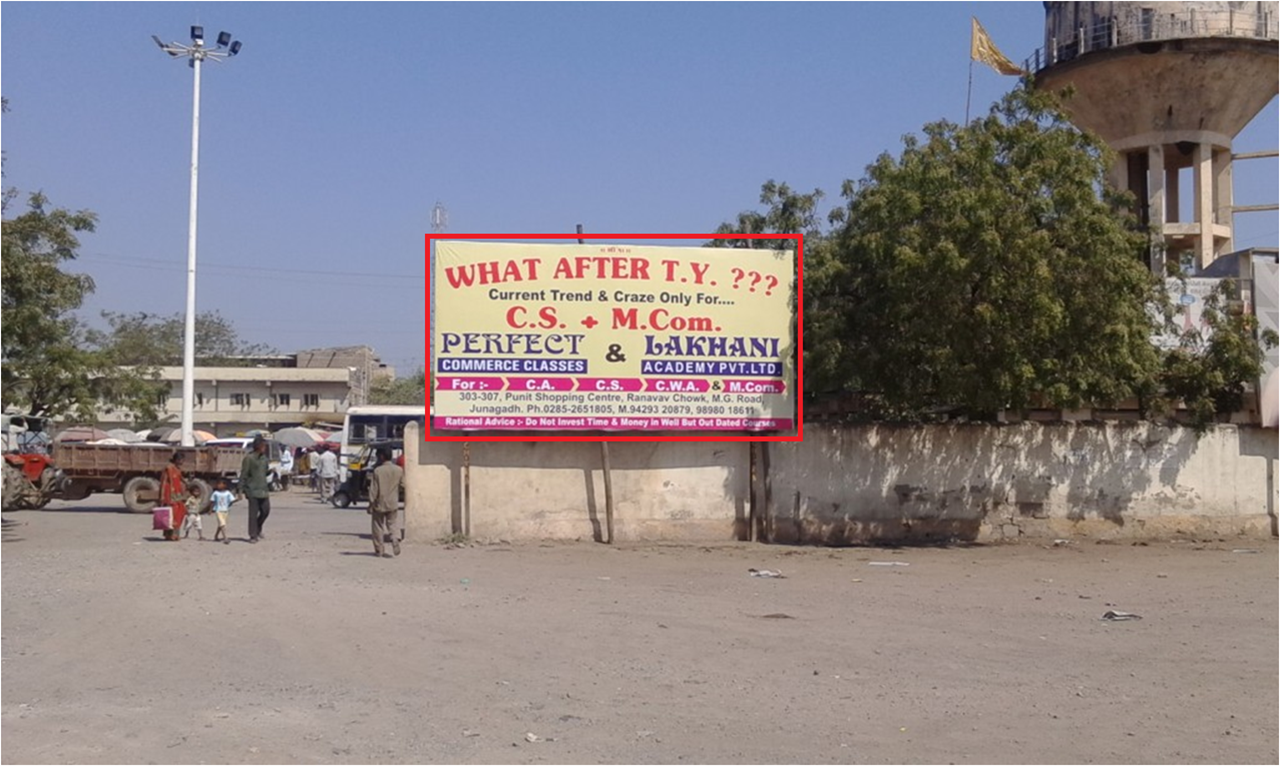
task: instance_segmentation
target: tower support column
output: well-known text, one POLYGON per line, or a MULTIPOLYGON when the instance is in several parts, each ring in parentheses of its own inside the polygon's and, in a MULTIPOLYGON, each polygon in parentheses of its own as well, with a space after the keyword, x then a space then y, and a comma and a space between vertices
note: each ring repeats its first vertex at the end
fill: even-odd
POLYGON ((1164 146, 1156 144, 1148 147, 1148 184, 1149 226, 1154 235, 1150 263, 1152 271, 1160 277, 1166 274, 1165 260, 1167 251, 1164 233, 1166 219, 1164 146))
POLYGON ((1216 213, 1215 218, 1217 224, 1228 227, 1228 238, 1219 252, 1228 253, 1234 251, 1233 177, 1233 158, 1231 147, 1221 148, 1214 152, 1214 196, 1213 200, 1216 213))
POLYGON ((1195 220, 1199 225, 1199 233, 1196 244, 1196 255, 1198 268, 1203 269, 1214 260, 1214 230, 1215 212, 1214 207, 1213 146, 1206 142, 1201 142, 1196 147, 1194 153, 1194 167, 1195 220))

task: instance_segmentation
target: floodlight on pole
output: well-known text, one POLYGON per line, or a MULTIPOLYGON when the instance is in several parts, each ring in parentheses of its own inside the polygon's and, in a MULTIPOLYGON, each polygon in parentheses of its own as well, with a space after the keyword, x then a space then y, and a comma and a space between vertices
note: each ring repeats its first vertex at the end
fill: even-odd
POLYGON ((192 44, 166 43, 153 34, 152 39, 161 49, 172 57, 185 57, 194 71, 192 125, 192 136, 186 308, 184 332, 183 385, 181 428, 181 445, 187 447, 194 446, 194 380, 195 314, 198 190, 199 124, 201 65, 206 60, 218 62, 239 52, 241 45, 239 41, 231 42, 231 34, 223 32, 218 35, 216 47, 205 48, 203 26, 191 26, 192 44))

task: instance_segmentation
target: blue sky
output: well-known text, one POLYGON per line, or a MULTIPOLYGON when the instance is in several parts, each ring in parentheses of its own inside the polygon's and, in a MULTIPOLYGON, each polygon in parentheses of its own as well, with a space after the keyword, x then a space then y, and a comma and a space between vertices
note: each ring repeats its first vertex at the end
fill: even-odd
MULTIPOLYGON (((5 3, 2 32, 2 88, 12 110, 3 119, 6 186, 45 191, 55 204, 99 213, 99 231, 85 237, 78 269, 93 275, 99 287, 85 309, 174 313, 184 306, 192 72, 159 52, 148 36, 185 41, 192 23, 202 23, 209 37, 226 28, 245 43, 242 55, 226 64, 206 66, 202 90, 199 309, 220 309, 249 338, 281 349, 368 343, 397 368, 408 371, 424 362, 422 238, 437 200, 447 206, 453 232, 568 232, 581 221, 589 232, 705 232, 756 203, 760 184, 771 177, 801 189, 823 188, 835 206, 840 184, 930 120, 964 118, 970 15, 977 15, 1007 56, 1019 62, 1043 42, 1042 3, 659 3, 655 4, 197 3, 5 3)), ((1277 201, 1277 161, 1237 163, 1235 178, 1238 204, 1277 201)), ((1235 141, 1236 152, 1275 148, 1278 126, 1275 100, 1235 141)), ((1237 217, 1237 245, 1275 245, 1278 217, 1272 212, 1237 217)), ((973 111, 978 114, 1015 82, 979 67, 974 76, 973 111)))

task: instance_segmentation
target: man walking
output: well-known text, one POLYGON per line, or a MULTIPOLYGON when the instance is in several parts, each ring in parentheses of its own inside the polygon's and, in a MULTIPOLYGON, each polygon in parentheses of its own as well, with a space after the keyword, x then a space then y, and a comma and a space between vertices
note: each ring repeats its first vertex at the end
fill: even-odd
POLYGON ((306 455, 306 470, 308 474, 309 489, 314 492, 319 490, 318 474, 319 466, 319 448, 311 448, 306 455))
POLYGON ((259 435, 253 439, 251 451, 243 458, 240 473, 240 491, 247 501, 248 507, 248 519, 249 541, 256 544, 262 537, 262 528, 270 512, 269 485, 269 459, 267 453, 267 444, 263 436, 259 435))
POLYGON ((336 482, 339 475, 339 465, 337 456, 326 447, 322 446, 318 459, 320 487, 320 500, 325 503, 331 499, 335 491, 336 482))
POLYGON ((376 556, 383 557, 390 557, 385 551, 385 536, 390 535, 394 555, 400 555, 400 538, 401 528, 398 522, 400 493, 403 482, 403 471, 392 459, 391 448, 383 446, 377 449, 378 466, 372 471, 369 493, 370 498, 368 511, 371 517, 373 543, 376 556))
POLYGON ((280 455, 278 465, 278 473, 281 490, 288 491, 290 487, 293 472, 295 464, 292 449, 286 446, 282 446, 280 450, 280 455))

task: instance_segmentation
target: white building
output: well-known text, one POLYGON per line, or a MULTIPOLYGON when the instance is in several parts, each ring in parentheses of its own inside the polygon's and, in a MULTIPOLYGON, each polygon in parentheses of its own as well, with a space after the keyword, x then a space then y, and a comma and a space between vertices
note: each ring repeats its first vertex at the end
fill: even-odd
MULTIPOLYGON (((198 367, 195 371, 194 427, 223 437, 253 429, 277 430, 284 427, 318 423, 340 424, 351 401, 354 372, 348 368, 198 367)), ((179 365, 159 368, 160 380, 168 384, 167 395, 162 396, 158 411, 161 419, 177 425, 181 414, 183 369, 179 365)), ((135 426, 133 415, 125 411, 103 410, 98 423, 105 428, 135 426)))

